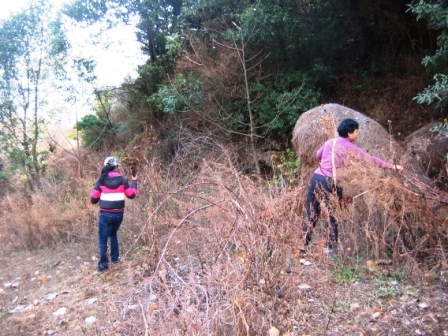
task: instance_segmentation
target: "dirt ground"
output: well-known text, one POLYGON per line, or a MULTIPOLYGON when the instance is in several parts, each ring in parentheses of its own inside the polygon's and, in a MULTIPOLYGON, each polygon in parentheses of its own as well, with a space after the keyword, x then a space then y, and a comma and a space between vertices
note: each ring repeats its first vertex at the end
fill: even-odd
MULTIPOLYGON (((96 244, 92 237, 92 242, 74 243, 43 250, 14 253, 2 253, 0 260, 0 323, 2 335, 113 335, 158 334, 145 331, 145 325, 148 321, 167 316, 169 312, 160 313, 151 301, 150 295, 144 288, 145 279, 149 277, 143 254, 137 253, 103 273, 95 272, 96 244)), ((370 271, 362 265, 354 263, 352 268, 340 268, 337 259, 325 257, 317 253, 312 253, 287 271, 297 289, 290 296, 287 308, 290 312, 289 330, 279 330, 281 335, 448 335, 448 298, 446 277, 442 274, 439 280, 421 287, 408 283, 406 276, 383 266, 379 266, 370 271)), ((171 333, 163 332, 158 335, 175 335, 186 334, 173 325, 171 333)), ((188 317, 188 309, 179 310, 175 313, 188 317)))
POLYGON ((82 244, 73 244, 37 251, 29 251, 4 255, 0 258, 1 272, 0 280, 2 285, 0 292, 0 323, 2 330, 1 335, 72 335, 101 334, 115 321, 120 319, 118 312, 119 303, 111 299, 118 290, 126 296, 128 287, 122 288, 128 262, 124 262, 112 268, 108 273, 96 273, 96 262, 95 245, 92 241, 92 248, 85 249, 82 244))

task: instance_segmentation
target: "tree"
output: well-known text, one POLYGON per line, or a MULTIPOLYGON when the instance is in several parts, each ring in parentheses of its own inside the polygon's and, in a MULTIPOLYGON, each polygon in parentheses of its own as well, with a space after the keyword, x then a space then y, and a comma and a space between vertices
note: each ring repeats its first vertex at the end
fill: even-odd
POLYGON ((165 45, 167 36, 171 35, 177 28, 177 22, 182 6, 182 0, 116 0, 90 1, 78 0, 65 6, 64 13, 79 22, 84 22, 92 24, 105 19, 111 26, 119 21, 126 23, 130 21, 133 16, 137 15, 138 19, 137 27, 137 40, 142 44, 142 51, 150 57, 151 62, 155 62, 158 58, 166 53, 165 45))
POLYGON ((82 132, 83 145, 87 148, 97 149, 102 148, 106 148, 114 144, 116 135, 121 127, 121 123, 112 121, 112 116, 114 101, 116 99, 117 93, 113 90, 106 88, 102 90, 95 90, 97 106, 95 108, 95 115, 87 115, 77 122, 76 127, 77 130, 82 132))
POLYGON ((245 110, 248 117, 248 121, 246 125, 247 129, 246 135, 249 137, 251 149, 257 174, 261 174, 261 170, 258 157, 256 142, 258 135, 257 127, 258 128, 256 117, 254 116, 253 104, 256 98, 253 91, 251 88, 250 77, 252 71, 256 72, 257 80, 258 82, 260 79, 260 74, 261 64, 268 56, 260 58, 261 52, 254 55, 247 55, 247 46, 253 34, 257 34, 255 29, 248 32, 242 32, 242 29, 235 24, 237 28, 237 34, 231 34, 232 38, 231 45, 227 45, 215 42, 226 48, 229 48, 234 51, 236 58, 240 65, 241 76, 243 80, 243 83, 240 94, 245 104, 245 110))
POLYGON ((67 52, 70 46, 65 35, 60 13, 54 13, 46 0, 39 0, 27 9, 2 22, 0 28, 0 145, 11 161, 18 168, 28 177, 31 186, 41 172, 43 159, 38 148, 45 122, 44 110, 48 103, 47 99, 56 86, 62 90, 67 73, 67 52))
POLYGON ((176 77, 166 86, 162 86, 152 99, 158 108, 168 113, 195 112, 204 121, 225 133, 248 137, 255 171, 261 174, 257 142, 275 129, 280 133, 290 132, 300 113, 318 104, 318 93, 303 94, 310 91, 307 83, 303 80, 294 80, 287 76, 292 85, 285 84, 288 80, 282 80, 282 89, 279 93, 272 89, 270 74, 262 68, 270 55, 262 49, 255 50, 253 42, 259 29, 241 20, 241 27, 234 22, 222 32, 216 32, 211 40, 197 35, 188 37, 189 47, 177 64, 176 77), (308 105, 297 103, 306 100, 308 105))
POLYGON ((448 105, 448 18, 448 3, 443 0, 430 1, 420 0, 412 2, 409 6, 411 11, 417 16, 417 20, 426 19, 430 28, 438 32, 437 43, 438 48, 434 54, 426 56, 421 62, 433 72, 435 72, 434 79, 434 83, 425 89, 414 98, 421 104, 430 104, 436 101, 436 108, 445 109, 448 105))

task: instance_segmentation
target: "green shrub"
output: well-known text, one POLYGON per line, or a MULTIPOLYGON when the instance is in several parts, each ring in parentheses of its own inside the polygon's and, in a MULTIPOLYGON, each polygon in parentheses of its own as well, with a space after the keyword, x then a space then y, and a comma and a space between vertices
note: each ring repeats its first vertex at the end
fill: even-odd
POLYGON ((318 105, 321 97, 319 92, 304 75, 298 73, 294 73, 284 77, 280 82, 275 84, 271 87, 258 83, 254 89, 260 93, 260 99, 254 103, 254 110, 258 117, 258 121, 259 126, 264 126, 264 133, 287 134, 291 133, 298 118, 302 113, 318 105))
POLYGON ((279 157, 273 154, 272 158, 275 168, 276 175, 272 182, 276 187, 292 189, 292 187, 298 184, 298 178, 300 171, 300 162, 292 149, 287 149, 286 152, 279 157))
POLYGON ((158 109, 166 113, 175 114, 187 110, 196 110, 196 107, 203 103, 204 99, 203 99, 201 87, 202 87, 202 82, 199 76, 195 74, 183 75, 185 74, 179 74, 171 85, 164 85, 155 93, 149 98, 149 101, 155 104, 158 109))
POLYGON ((112 123, 112 122, 98 117, 93 115, 87 115, 82 118, 81 121, 77 122, 76 126, 79 131, 81 131, 82 137, 82 142, 83 146, 88 147, 95 149, 101 148, 109 144, 112 144, 116 135, 121 131, 122 125, 121 123, 112 123))

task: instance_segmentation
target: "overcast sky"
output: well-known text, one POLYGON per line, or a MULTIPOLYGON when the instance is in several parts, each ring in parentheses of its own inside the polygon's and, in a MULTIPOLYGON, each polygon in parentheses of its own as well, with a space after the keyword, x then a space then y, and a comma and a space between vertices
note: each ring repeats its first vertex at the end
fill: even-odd
MULTIPOLYGON (((6 18, 10 15, 15 13, 19 11, 26 6, 27 2, 27 0, 0 0, 0 19, 2 20, 6 18)), ((61 0, 59 3, 63 2, 63 0, 61 0)))
MULTIPOLYGON (((121 25, 100 35, 99 40, 104 43, 97 44, 89 43, 93 40, 90 35, 99 32, 98 27, 83 29, 79 27, 71 27, 68 36, 72 49, 71 51, 72 55, 87 58, 90 56, 97 62, 95 73, 97 77, 96 85, 97 89, 106 86, 118 86, 123 83, 125 77, 137 78, 137 67, 145 63, 147 56, 142 55, 140 49, 140 45, 136 40, 134 26, 127 26, 121 25)), ((68 104, 64 102, 64 96, 59 93, 57 93, 49 98, 50 103, 47 107, 47 113, 53 113, 48 111, 61 111, 53 115, 50 114, 53 122, 59 125, 73 125, 85 115, 92 113, 93 103, 93 90, 91 87, 88 91, 76 98, 76 102, 68 104)), ((13 14, 15 14, 26 8, 30 2, 29 0, 0 0, 0 20, 6 19, 13 14)), ((58 9, 65 3, 71 2, 73 0, 49 0, 54 3, 54 8, 58 9)))
MULTIPOLYGON (((79 29, 73 29, 70 35, 71 43, 75 52, 82 52, 83 56, 92 55, 97 62, 96 74, 98 78, 98 86, 116 86, 122 83, 124 78, 129 75, 135 79, 137 66, 141 65, 145 62, 145 58, 140 51, 140 46, 136 41, 135 33, 133 27, 123 25, 109 31, 101 37, 108 45, 86 45, 86 41, 90 40, 88 31, 83 31, 79 29)), ((29 0, 0 0, 0 20, 6 19, 11 15, 19 12, 28 6, 29 0)), ((57 9, 65 3, 69 3, 72 0, 51 0, 57 9)))

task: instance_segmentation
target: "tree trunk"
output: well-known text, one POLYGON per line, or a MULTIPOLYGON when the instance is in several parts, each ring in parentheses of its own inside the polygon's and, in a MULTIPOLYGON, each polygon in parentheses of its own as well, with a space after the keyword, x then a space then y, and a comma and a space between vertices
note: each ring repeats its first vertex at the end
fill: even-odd
POLYGON ((38 161, 37 144, 39 136, 39 131, 38 108, 38 93, 40 76, 42 63, 42 57, 40 57, 36 73, 36 77, 34 81, 34 124, 32 148, 33 176, 32 175, 33 180, 39 175, 40 171, 39 163, 38 161))
POLYGON ((238 52, 241 62, 243 69, 244 78, 245 86, 245 91, 247 107, 249 116, 249 121, 250 133, 249 133, 251 149, 255 166, 256 173, 259 175, 261 174, 261 170, 259 162, 258 154, 256 146, 256 140, 257 136, 256 131, 252 108, 249 86, 249 83, 247 75, 247 71, 245 62, 244 43, 241 48, 238 52))

